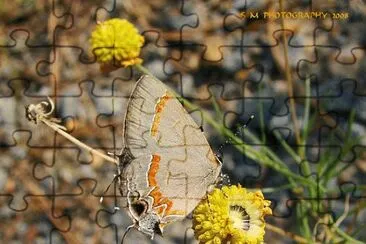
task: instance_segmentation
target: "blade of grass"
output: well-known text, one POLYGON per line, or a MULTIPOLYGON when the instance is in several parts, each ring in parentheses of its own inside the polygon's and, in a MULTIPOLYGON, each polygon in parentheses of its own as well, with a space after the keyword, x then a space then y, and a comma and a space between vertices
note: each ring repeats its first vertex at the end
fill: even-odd
MULTIPOLYGON (((224 114, 223 114, 220 106, 217 101, 216 97, 212 94, 210 99, 213 107, 215 111, 215 117, 222 125, 222 127, 226 126, 224 124, 224 114)), ((221 130, 219 133, 223 134, 223 133, 221 130)))
POLYGON ((294 160, 297 164, 300 164, 302 161, 300 157, 287 143, 283 138, 280 133, 276 130, 274 130, 273 133, 282 146, 286 151, 294 160))
MULTIPOLYGON (((323 183, 324 181, 323 177, 326 172, 328 166, 335 160, 337 160, 333 152, 331 147, 327 147, 327 148, 319 146, 319 147, 320 148, 324 150, 322 153, 320 149, 318 150, 320 151, 319 155, 320 155, 319 161, 317 166, 317 170, 319 177, 323 183)), ((331 132, 329 136, 329 141, 334 141, 335 139, 334 132, 331 132)))
MULTIPOLYGON (((288 166, 282 162, 282 161, 269 147, 263 146, 265 147, 261 147, 261 153, 268 155, 271 159, 277 162, 282 166, 286 168, 288 168, 288 166)), ((243 134, 247 138, 251 140, 255 143, 257 144, 261 144, 261 141, 250 131, 247 127, 243 134)), ((292 185, 294 189, 297 188, 297 184, 292 178, 288 178, 289 181, 292 185)))
POLYGON ((224 116, 224 114, 223 114, 220 106, 217 101, 217 100, 214 95, 211 95, 211 102, 215 111, 216 115, 216 118, 220 120, 222 122, 223 122, 224 116))
POLYGON ((361 225, 357 227, 357 228, 352 234, 353 237, 357 236, 358 234, 364 231, 365 231, 366 227, 366 224, 361 224, 361 225))
POLYGON ((340 228, 336 227, 337 228, 334 228, 336 233, 342 237, 343 237, 345 241, 346 239, 346 243, 359 244, 364 244, 364 242, 357 240, 352 237, 342 230, 340 228))
POLYGON ((303 123, 303 128, 301 140, 301 145, 305 146, 304 147, 300 147, 299 150, 299 155, 301 158, 305 158, 305 147, 307 140, 309 129, 309 117, 310 113, 311 97, 311 86, 310 79, 308 76, 307 79, 305 81, 305 105, 303 123))
MULTIPOLYGON (((311 86, 310 79, 308 76, 305 82, 305 104, 303 131, 301 138, 299 138, 301 144, 299 145, 298 152, 298 156, 302 159, 300 164, 301 170, 304 174, 306 176, 312 175, 311 174, 311 169, 308 161, 305 156, 305 148, 308 134, 309 124, 310 105, 311 103, 311 86)), ((316 197, 317 190, 312 187, 309 187, 309 193, 310 197, 316 197)), ((314 205, 312 201, 311 203, 314 210, 314 205)))
POLYGON ((301 235, 305 237, 308 241, 308 243, 311 243, 312 237, 308 219, 308 215, 306 205, 304 208, 305 203, 304 203, 301 201, 299 201, 296 206, 296 217, 299 224, 301 235))
POLYGON ((284 190, 291 189, 293 188, 293 185, 291 184, 287 184, 280 186, 276 187, 272 187, 266 188, 257 189, 255 190, 260 190, 264 193, 272 193, 284 190))
MULTIPOLYGON (((324 171, 323 181, 326 183, 335 176, 340 174, 338 173, 343 171, 339 171, 339 167, 337 167, 341 161, 342 158, 352 151, 354 145, 357 145, 360 141, 352 137, 352 127, 354 122, 355 116, 355 111, 356 110, 352 109, 349 116, 348 124, 346 133, 344 139, 344 143, 341 149, 340 159, 338 159, 334 160, 331 164, 327 164, 327 166, 325 170, 324 171)), ((346 168, 351 164, 348 164, 343 167, 340 167, 342 168, 346 168)))

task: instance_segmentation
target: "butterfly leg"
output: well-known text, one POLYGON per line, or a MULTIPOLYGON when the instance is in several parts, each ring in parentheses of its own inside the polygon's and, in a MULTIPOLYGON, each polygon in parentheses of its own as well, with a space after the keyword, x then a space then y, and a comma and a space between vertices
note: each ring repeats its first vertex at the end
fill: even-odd
POLYGON ((121 241, 121 244, 123 244, 128 232, 130 231, 130 229, 136 226, 136 223, 133 224, 127 227, 121 241))
POLYGON ((154 187, 150 187, 150 189, 145 193, 147 194, 143 194, 144 197, 143 198, 147 201, 149 206, 149 210, 151 210, 154 203, 154 198, 150 195, 152 192, 156 187, 157 186, 152 186, 154 187))
POLYGON ((127 190, 128 188, 127 197, 128 203, 129 205, 133 203, 135 201, 140 199, 141 197, 140 193, 136 190, 134 189, 136 188, 131 181, 133 179, 127 179, 127 190), (136 195, 133 195, 134 194, 136 195))
POLYGON ((165 216, 165 213, 168 207, 168 205, 164 203, 164 204, 159 205, 153 208, 154 210, 161 209, 162 209, 162 211, 161 216, 165 216))

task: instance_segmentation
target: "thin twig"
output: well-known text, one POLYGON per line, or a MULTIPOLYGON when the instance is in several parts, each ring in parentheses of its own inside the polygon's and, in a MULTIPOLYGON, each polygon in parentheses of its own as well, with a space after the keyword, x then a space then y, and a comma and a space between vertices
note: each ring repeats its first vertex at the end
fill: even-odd
POLYGON ((321 235, 324 243, 329 243, 329 242, 331 238, 332 234, 329 230, 329 228, 328 228, 331 217, 327 214, 326 215, 318 220, 314 226, 312 234, 312 241, 315 242, 318 237, 316 237, 321 235), (317 232, 318 234, 318 229, 321 224, 324 227, 318 235, 317 232))
POLYGON ((290 232, 285 231, 282 229, 278 227, 272 225, 268 223, 266 223, 266 228, 271 231, 278 234, 289 238, 299 243, 308 243, 308 240, 302 237, 290 232))
POLYGON ((49 121, 50 120, 44 119, 42 117, 41 121, 55 131, 76 145, 92 154, 100 157, 110 162, 114 163, 118 165, 118 161, 117 160, 102 153, 85 144, 69 134, 54 125, 54 123, 49 121))
POLYGON ((94 149, 82 142, 77 139, 66 132, 65 133, 66 128, 64 126, 57 124, 61 121, 59 119, 50 117, 53 112, 55 108, 54 102, 48 96, 48 102, 44 101, 35 105, 33 104, 28 105, 25 107, 26 111, 26 118, 30 121, 36 124, 41 122, 48 126, 56 132, 63 136, 70 141, 81 148, 86 150, 93 155, 96 155, 110 162, 114 163, 118 165, 118 161, 114 158, 108 156, 94 149))
POLYGON ((339 227, 339 226, 344 220, 348 215, 350 206, 349 200, 350 202, 350 194, 347 194, 345 198, 345 202, 344 211, 342 215, 338 218, 334 225, 334 226, 339 227))

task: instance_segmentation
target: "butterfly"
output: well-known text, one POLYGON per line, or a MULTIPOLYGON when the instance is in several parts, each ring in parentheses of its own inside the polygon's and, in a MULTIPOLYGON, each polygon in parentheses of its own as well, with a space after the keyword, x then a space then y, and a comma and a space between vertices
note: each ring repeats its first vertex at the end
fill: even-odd
POLYGON ((127 230, 133 227, 153 238, 156 233, 162 235, 164 227, 170 223, 186 218, 217 182, 221 171, 222 164, 215 156, 200 128, 187 112, 171 90, 160 81, 145 74, 139 79, 131 95, 128 105, 124 123, 124 146, 119 155, 119 189, 121 193, 127 200, 127 211, 133 223, 127 230))

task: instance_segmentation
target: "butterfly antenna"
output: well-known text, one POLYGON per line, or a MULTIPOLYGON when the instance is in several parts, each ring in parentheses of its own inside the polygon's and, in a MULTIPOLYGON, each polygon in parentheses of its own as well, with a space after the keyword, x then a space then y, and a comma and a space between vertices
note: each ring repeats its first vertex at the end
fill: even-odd
MULTIPOLYGON (((254 118, 254 115, 251 115, 244 125, 240 127, 234 135, 236 136, 240 133, 242 128, 245 129, 254 118)), ((220 155, 221 156, 215 155, 218 156, 221 160, 221 158, 223 154, 222 150, 224 146, 228 144, 228 143, 232 141, 231 140, 230 138, 226 140, 224 140, 226 141, 222 144, 220 146, 218 150, 218 151, 220 155)))
POLYGON ((254 119, 254 115, 251 115, 249 119, 247 121, 241 128, 243 128, 243 129, 247 127, 252 120, 254 119))
POLYGON ((188 234, 188 230, 189 232, 192 228, 193 231, 193 228, 192 227, 188 227, 187 229, 186 227, 184 238, 184 244, 190 243, 188 241, 188 236, 187 238, 188 234))
POLYGON ((123 244, 127 234, 130 230, 131 229, 136 225, 133 225, 135 224, 131 225, 127 227, 125 232, 122 238, 121 243, 122 244, 123 244))
POLYGON ((102 203, 104 199, 104 195, 106 194, 113 183, 115 183, 116 179, 118 179, 120 176, 120 174, 114 174, 113 180, 111 182, 103 193, 101 197, 100 198, 100 203, 102 203))
MULTIPOLYGON (((103 193, 100 199, 100 203, 102 203, 104 199, 104 196, 109 189, 114 182, 115 184, 115 180, 118 179, 118 183, 120 183, 120 178, 121 174, 119 166, 117 166, 117 174, 114 174, 114 176, 112 182, 111 182, 103 193)), ((113 152, 107 152, 107 154, 114 157, 115 159, 117 155, 113 152)))

